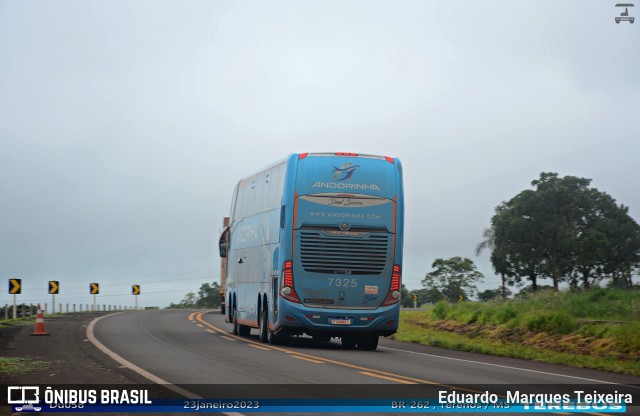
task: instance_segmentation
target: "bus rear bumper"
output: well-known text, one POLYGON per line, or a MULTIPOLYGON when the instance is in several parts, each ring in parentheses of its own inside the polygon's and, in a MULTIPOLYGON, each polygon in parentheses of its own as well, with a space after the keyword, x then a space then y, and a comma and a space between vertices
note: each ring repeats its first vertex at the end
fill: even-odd
POLYGON ((397 305, 370 310, 326 309, 308 308, 296 305, 288 305, 280 310, 276 333, 286 333, 294 335, 302 334, 315 335, 320 334, 337 337, 349 333, 375 333, 382 336, 388 336, 398 331, 399 309, 397 305))

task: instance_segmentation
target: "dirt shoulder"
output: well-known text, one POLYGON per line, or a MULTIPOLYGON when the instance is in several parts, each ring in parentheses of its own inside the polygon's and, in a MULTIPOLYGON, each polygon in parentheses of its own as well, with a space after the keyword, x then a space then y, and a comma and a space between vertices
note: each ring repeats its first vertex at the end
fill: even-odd
POLYGON ((32 336, 34 325, 3 329, 0 338, 1 357, 13 357, 24 358, 45 363, 28 372, 12 374, 0 373, 1 384, 23 385, 28 384, 133 384, 142 383, 146 381, 136 373, 124 368, 119 368, 118 364, 97 349, 86 337, 86 328, 90 321, 104 314, 74 314, 45 318, 45 328, 50 336, 32 336))
MULTIPOLYGON (((11 373, 0 368, 0 384, 4 389, 6 385, 18 386, 44 384, 49 385, 60 384, 77 385, 130 385, 143 384, 147 387, 152 387, 151 396, 157 398, 173 397, 162 387, 155 385, 136 373, 123 367, 100 351, 87 339, 86 332, 87 327, 92 320, 109 313, 78 313, 45 318, 45 328, 50 336, 32 336, 35 325, 20 326, 5 328, 0 331, 0 357, 20 358, 37 363, 28 370, 11 373)), ((4 401, 0 405, 0 414, 11 414, 11 410, 4 401)))

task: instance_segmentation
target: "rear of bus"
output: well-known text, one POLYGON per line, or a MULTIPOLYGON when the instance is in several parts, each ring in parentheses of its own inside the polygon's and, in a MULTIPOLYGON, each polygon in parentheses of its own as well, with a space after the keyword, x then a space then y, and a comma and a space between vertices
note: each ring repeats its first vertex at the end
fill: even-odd
POLYGON ((353 347, 359 340, 377 338, 395 333, 398 327, 402 258, 403 210, 402 171, 400 161, 391 157, 336 153, 303 154, 291 155, 288 165, 290 178, 285 186, 285 209, 283 213, 287 224, 281 242, 284 253, 277 324, 288 333, 306 333, 323 340, 338 336, 353 347))

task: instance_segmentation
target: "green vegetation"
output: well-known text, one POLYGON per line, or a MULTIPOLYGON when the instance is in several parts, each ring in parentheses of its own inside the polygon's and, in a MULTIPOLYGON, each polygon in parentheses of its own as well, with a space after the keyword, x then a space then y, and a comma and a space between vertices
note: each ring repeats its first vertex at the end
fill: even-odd
POLYGON ((187 309, 206 308, 215 309, 219 308, 221 303, 220 290, 220 286, 216 281, 212 284, 206 283, 202 284, 197 295, 193 292, 188 292, 185 296, 182 301, 177 304, 171 303, 168 309, 187 309))
POLYGON ((437 259, 433 262, 432 266, 435 270, 427 274, 422 282, 423 286, 437 290, 441 294, 443 299, 453 302, 463 299, 467 299, 474 296, 477 292, 476 283, 482 281, 484 277, 482 273, 478 272, 475 265, 472 260, 457 256, 447 259, 437 259))
POLYGON ((14 374, 25 373, 35 369, 40 368, 47 365, 48 363, 40 361, 36 361, 28 359, 22 358, 16 358, 0 357, 0 374, 14 374))
POLYGON ((503 288, 529 281, 535 292, 540 279, 551 278, 554 290, 558 291, 560 283, 565 282, 574 287, 588 288, 606 280, 613 287, 633 288, 632 277, 640 265, 640 226, 628 215, 629 208, 619 204, 609 195, 589 186, 592 180, 571 176, 559 177, 557 173, 543 173, 531 183, 534 189, 525 189, 509 200, 497 206, 489 229, 484 230, 484 239, 477 247, 477 254, 487 248, 491 253, 491 261, 497 274, 501 275, 503 288))
POLYGON ((22 318, 12 319, 3 320, 5 319, 0 320, 0 330, 13 326, 20 326, 33 325, 34 321, 35 321, 35 317, 26 317, 22 318))
POLYGON ((593 288, 586 291, 555 292, 548 290, 521 296, 509 301, 438 303, 418 312, 402 312, 399 332, 394 336, 397 340, 447 348, 528 359, 617 372, 636 375, 640 375, 640 291, 616 289, 593 288))

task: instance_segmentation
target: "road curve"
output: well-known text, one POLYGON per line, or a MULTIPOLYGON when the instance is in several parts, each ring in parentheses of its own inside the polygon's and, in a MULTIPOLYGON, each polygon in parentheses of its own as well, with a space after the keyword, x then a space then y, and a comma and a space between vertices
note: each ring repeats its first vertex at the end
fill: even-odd
POLYGON ((260 343, 254 330, 250 337, 238 337, 231 334, 231 328, 219 313, 188 310, 155 310, 116 314, 102 318, 92 329, 97 340, 107 348, 136 366, 170 383, 181 385, 264 385, 317 386, 319 393, 322 385, 390 385, 428 384, 469 391, 495 390, 499 386, 506 388, 534 387, 538 390, 547 388, 550 392, 572 391, 576 385, 588 385, 588 389, 619 389, 616 385, 640 385, 640 378, 610 373, 487 355, 454 351, 382 339, 377 351, 344 350, 338 341, 321 343, 302 337, 285 346, 273 346, 260 343))

